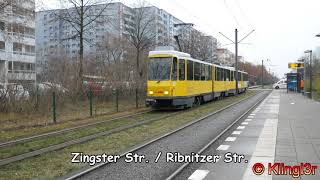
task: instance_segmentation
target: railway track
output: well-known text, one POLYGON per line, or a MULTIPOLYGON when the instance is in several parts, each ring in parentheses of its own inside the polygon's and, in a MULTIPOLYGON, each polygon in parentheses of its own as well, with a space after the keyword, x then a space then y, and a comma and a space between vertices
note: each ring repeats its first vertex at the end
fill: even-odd
POLYGON ((58 135, 84 128, 91 127, 106 123, 112 121, 121 119, 126 118, 128 118, 143 114, 151 112, 151 110, 147 110, 149 111, 141 112, 137 113, 123 116, 117 117, 102 121, 91 123, 74 127, 70 128, 63 129, 61 130, 53 131, 46 133, 21 138, 4 142, 0 142, 0 148, 5 147, 16 144, 29 141, 40 138, 47 137, 55 135, 58 135))
MULTIPOLYGON (((268 96, 267 94, 266 96, 262 98, 236 119, 225 129, 221 132, 208 143, 199 150, 196 154, 201 154, 206 150, 213 144, 229 130, 237 123, 242 119, 248 115, 268 96)), ((185 163, 182 165, 177 169, 170 175, 165 179, 167 180, 171 180, 173 179, 187 167, 190 163, 188 162, 189 163, 185 163)))
MULTIPOLYGON (((68 147, 72 145, 80 144, 100 137, 109 135, 123 131, 132 128, 136 127, 156 121, 172 116, 182 112, 170 112, 172 113, 167 113, 166 115, 153 118, 147 120, 143 120, 139 122, 132 124, 118 127, 113 129, 92 134, 68 141, 52 145, 39 149, 14 156, 8 157, 9 158, 0 159, 0 166, 6 165, 15 162, 19 161, 36 156, 46 153, 54 151, 68 147)), ((117 120, 124 119, 122 118, 116 118, 111 120, 103 122, 95 123, 88 125, 75 128, 71 128, 65 131, 53 132, 55 133, 50 134, 46 134, 43 136, 35 136, 31 138, 26 140, 26 141, 31 140, 37 138, 52 136, 59 135, 72 131, 74 131, 78 129, 87 128, 93 126, 101 125, 101 124, 112 121, 117 120)), ((132 118, 138 115, 133 115, 131 116, 127 116, 124 118, 132 118)), ((139 113, 140 115, 143 114, 148 114, 146 113, 139 113)), ((150 114, 153 111, 149 111, 150 114)), ((13 144, 9 144, 7 146, 11 145, 13 144)))
MULTIPOLYGON (((212 116, 216 115, 229 109, 230 108, 235 106, 253 97, 254 96, 251 96, 231 104, 227 106, 212 113, 208 114, 185 125, 179 128, 161 136, 150 141, 142 145, 136 147, 130 150, 123 153, 121 153, 120 158, 123 158, 126 154, 131 153, 133 153, 146 147, 152 144, 165 138, 175 134, 204 120, 212 116)), ((252 106, 244 113, 239 117, 223 131, 216 137, 200 150, 199 152, 203 152, 206 149, 228 130, 236 123, 245 116, 254 108, 259 104, 266 98, 269 93, 266 93, 261 99, 252 106)), ((79 178, 96 170, 105 166, 109 165, 109 163, 101 163, 97 165, 92 167, 86 168, 72 174, 67 177, 64 177, 64 179, 71 180, 79 178)), ((173 178, 186 167, 189 165, 187 164, 183 164, 182 166, 177 169, 174 173, 170 175, 167 179, 171 179, 173 178)), ((258 93, 259 94, 263 92, 258 93)))
MULTIPOLYGON (((116 133, 132 128, 147 124, 156 121, 177 115, 181 113, 184 113, 188 111, 194 110, 195 109, 191 109, 184 111, 176 111, 170 112, 165 115, 157 116, 164 113, 158 113, 160 114, 155 113, 156 116, 151 118, 147 115, 154 113, 153 111, 142 112, 131 115, 122 116, 120 117, 114 118, 107 120, 79 126, 62 130, 56 131, 24 138, 3 143, 0 144, 0 148, 10 147, 28 142, 32 142, 34 140, 40 139, 44 138, 55 137, 59 135, 65 135, 71 132, 92 127, 101 126, 109 122, 120 120, 124 120, 130 118, 136 118, 146 116, 146 117, 141 119, 144 119, 135 123, 118 127, 108 130, 95 133, 55 144, 51 144, 47 146, 36 149, 32 149, 32 151, 28 151, 14 156, 7 157, 0 159, 0 166, 6 165, 15 162, 19 161, 36 156, 61 149, 74 145, 83 143, 103 136, 107 136, 116 133)), ((226 108, 239 103, 251 97, 251 96, 230 105, 226 107, 226 108)))

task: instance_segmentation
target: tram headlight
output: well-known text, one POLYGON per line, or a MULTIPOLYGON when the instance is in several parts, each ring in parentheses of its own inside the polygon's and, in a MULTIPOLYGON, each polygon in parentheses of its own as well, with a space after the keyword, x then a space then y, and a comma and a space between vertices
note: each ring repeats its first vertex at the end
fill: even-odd
POLYGON ((164 94, 167 95, 169 94, 169 91, 164 91, 164 94))
POLYGON ((153 91, 149 91, 149 94, 152 95, 155 93, 153 91))

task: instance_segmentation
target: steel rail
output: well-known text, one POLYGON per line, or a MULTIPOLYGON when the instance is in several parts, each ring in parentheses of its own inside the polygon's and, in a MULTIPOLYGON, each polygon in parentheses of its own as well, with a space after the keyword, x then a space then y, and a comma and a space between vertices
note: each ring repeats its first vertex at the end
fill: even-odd
POLYGON ((85 136, 75 139, 61 143, 45 147, 40 149, 25 153, 19 155, 13 156, 3 159, 0 160, 0 166, 6 165, 15 162, 19 161, 36 156, 46 153, 62 149, 72 145, 80 144, 101 137, 109 135, 133 128, 150 123, 152 122, 161 120, 182 112, 173 112, 175 113, 170 113, 160 117, 158 117, 143 121, 130 125, 121 126, 117 128, 109 130, 96 133, 91 135, 85 136))
MULTIPOLYGON (((261 91, 260 93, 250 96, 231 104, 216 111, 208 114, 200 118, 190 122, 184 125, 179 128, 169 132, 156 138, 149 141, 141 145, 139 145, 125 152, 121 153, 120 158, 131 152, 134 152, 147 146, 153 143, 162 139, 178 132, 188 127, 206 119, 212 116, 222 112, 232 107, 258 95, 262 93, 261 91)), ((107 162, 105 163, 101 163, 95 166, 83 169, 68 176, 68 175, 64 178, 62 179, 71 180, 78 178, 95 170, 101 167, 110 164, 107 162)), ((264 99, 266 96, 263 98, 264 99)))
MULTIPOLYGON (((232 123, 225 129, 214 138, 207 144, 197 152, 197 154, 201 154, 203 152, 207 149, 214 143, 229 130, 238 122, 246 116, 255 108, 268 97, 270 93, 264 96, 257 102, 252 106, 244 113, 241 115, 232 123)), ((167 180, 171 180, 183 171, 190 163, 188 162, 186 163, 185 163, 181 166, 169 176, 165 179, 167 180)))
POLYGON ((0 148, 8 146, 13 145, 20 143, 29 141, 40 138, 44 137, 48 137, 56 135, 59 135, 76 130, 85 128, 90 127, 96 126, 108 122, 121 119, 128 118, 151 112, 153 111, 151 110, 147 110, 149 111, 145 111, 137 113, 121 116, 105 120, 92 123, 78 126, 70 128, 63 129, 61 130, 53 131, 46 133, 40 134, 22 138, 17 139, 5 142, 0 143, 0 148))

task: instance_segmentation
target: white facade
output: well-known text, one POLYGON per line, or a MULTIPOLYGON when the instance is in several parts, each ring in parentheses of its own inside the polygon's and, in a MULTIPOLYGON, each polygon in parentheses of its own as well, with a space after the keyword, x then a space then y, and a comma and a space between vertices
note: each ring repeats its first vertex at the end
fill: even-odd
POLYGON ((8 6, 7 5, 4 9, 0 9, 0 83, 24 83, 28 82, 30 83, 35 82, 36 78, 35 67, 36 56, 35 55, 35 1, 33 0, 15 0, 12 5, 8 6))
MULTIPOLYGON (((67 39, 76 34, 75 29, 67 22, 60 20, 56 16, 66 9, 63 10, 50 10, 37 12, 36 17, 36 43, 37 61, 38 67, 44 68, 48 68, 48 58, 57 55, 61 56, 62 54, 72 58, 76 59, 78 55, 79 45, 79 39, 67 39)), ((107 7, 102 16, 97 19, 101 19, 100 23, 93 22, 89 28, 88 26, 89 31, 86 32, 88 42, 85 42, 85 55, 98 55, 97 50, 99 42, 109 37, 117 37, 121 38, 129 35, 129 31, 134 28, 134 8, 131 8, 121 3, 113 3, 107 7), (109 16, 107 18, 103 16, 109 16), (103 19, 109 19, 106 21, 103 19)), ((155 17, 154 28, 153 30, 156 34, 155 45, 159 46, 168 45, 176 47, 176 43, 173 36, 175 35, 177 30, 173 24, 184 23, 165 11, 154 6, 146 7, 148 9, 148 13, 152 13, 155 17)), ((104 4, 92 7, 92 13, 101 11, 99 10, 105 6, 104 4)), ((67 10, 71 12, 75 10, 71 8, 67 10)), ((39 69, 40 72, 43 69, 39 69)))
POLYGON ((154 31, 156 35, 155 40, 155 45, 158 46, 171 46, 177 48, 177 44, 174 38, 174 36, 178 34, 178 32, 179 28, 175 27, 175 24, 178 24, 185 23, 171 14, 162 9, 160 9, 154 6, 150 6, 152 7, 145 7, 149 9, 150 13, 153 13, 155 20, 154 31))
MULTIPOLYGON (((69 58, 73 59, 77 59, 79 48, 79 39, 73 38, 69 38, 76 34, 75 29, 67 22, 56 17, 63 11, 74 11, 74 7, 70 9, 50 10, 37 12, 36 17, 36 41, 37 67, 42 67, 36 71, 40 72, 48 67, 49 58, 55 57, 55 55, 64 55, 69 58)), ((99 58, 99 54, 102 50, 99 50, 99 43, 106 40, 106 38, 115 37, 122 38, 129 35, 130 30, 134 30, 136 24, 135 23, 134 14, 137 9, 129 7, 119 2, 109 5, 101 17, 98 18, 99 23, 94 22, 87 28, 86 35, 87 40, 84 45, 84 55, 99 58)), ((175 27, 175 24, 185 23, 164 10, 151 5, 150 7, 143 7, 147 10, 147 15, 154 18, 152 22, 152 29, 150 34, 155 35, 154 44, 156 46, 171 46, 178 50, 178 46, 174 36, 180 34, 179 27, 175 27)), ((101 8, 106 6, 102 4, 91 7, 92 13, 99 12, 101 8)), ((216 39, 212 37, 207 37, 212 41, 213 47, 216 47, 216 39)))
POLYGON ((217 56, 218 58, 216 63, 220 63, 224 65, 230 66, 234 64, 235 55, 229 50, 228 49, 220 48, 221 49, 217 49, 217 56))
MULTIPOLYGON (((78 34, 71 24, 58 18, 58 14, 68 11, 71 13, 76 9, 72 8, 70 9, 41 11, 36 13, 36 22, 37 30, 36 28, 37 60, 37 64, 43 68, 47 68, 48 57, 53 57, 56 55, 64 55, 75 60, 77 58, 80 45, 78 38, 71 38, 78 34)), ((87 27, 85 32, 84 53, 85 56, 97 56, 97 44, 110 36, 120 38, 127 34, 128 31, 133 23, 131 9, 121 3, 114 3, 107 6, 100 17, 94 22, 87 27)), ((103 5, 97 5, 90 8, 89 14, 98 14, 106 6, 102 4, 103 5)))

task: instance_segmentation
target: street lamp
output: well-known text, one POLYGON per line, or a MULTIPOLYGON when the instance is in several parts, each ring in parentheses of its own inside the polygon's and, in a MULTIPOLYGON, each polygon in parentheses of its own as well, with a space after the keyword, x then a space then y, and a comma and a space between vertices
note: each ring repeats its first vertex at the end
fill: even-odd
POLYGON ((310 84, 309 82, 310 86, 310 97, 312 100, 312 50, 308 50, 304 51, 304 53, 308 53, 310 58, 309 61, 310 59, 310 68, 309 72, 310 78, 310 84))
MULTIPOLYGON (((264 61, 262 58, 262 74, 261 79, 262 89, 264 89, 264 61)), ((268 58, 266 61, 270 62, 270 61, 268 58)))

